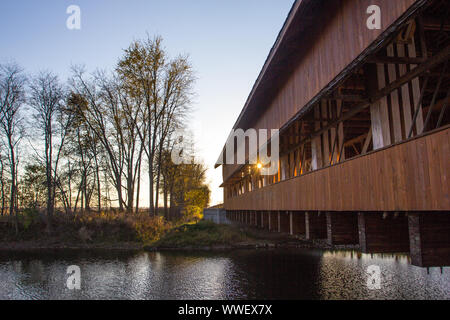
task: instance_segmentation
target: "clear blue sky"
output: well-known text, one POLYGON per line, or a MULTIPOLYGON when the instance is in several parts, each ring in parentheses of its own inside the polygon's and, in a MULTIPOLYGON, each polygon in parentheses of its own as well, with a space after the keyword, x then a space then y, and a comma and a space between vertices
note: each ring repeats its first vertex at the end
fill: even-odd
POLYGON ((91 72, 97 68, 112 69, 125 48, 134 40, 157 34, 164 38, 164 45, 170 54, 188 53, 197 73, 195 109, 192 119, 198 150, 209 169, 208 174, 212 191, 212 204, 222 203, 221 176, 221 169, 214 170, 213 166, 228 135, 244 104, 270 50, 285 20, 294 0, 230 0, 226 1, 204 0, 56 0, 1 0, 0 5, 0 62, 13 59, 30 73, 45 69, 52 70, 65 80, 69 75, 70 64, 85 64, 91 72), (81 30, 70 30, 66 28, 67 8, 71 4, 81 7, 81 30))

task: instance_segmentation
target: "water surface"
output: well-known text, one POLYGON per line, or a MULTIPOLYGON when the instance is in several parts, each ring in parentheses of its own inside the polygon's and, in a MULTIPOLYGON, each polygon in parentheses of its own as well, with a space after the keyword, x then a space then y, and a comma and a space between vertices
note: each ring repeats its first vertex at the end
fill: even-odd
POLYGON ((411 266, 407 256, 397 255, 367 255, 349 251, 290 250, 250 250, 225 253, 206 253, 202 252, 182 253, 87 253, 79 252, 24 254, 4 254, 0 256, 0 299, 189 299, 343 299, 450 299, 450 269, 433 268, 429 270, 411 266), (66 270, 69 265, 78 265, 81 270, 81 290, 69 290, 66 286, 66 270), (381 268, 381 290, 370 290, 367 285, 368 276, 367 268, 373 264, 381 268))

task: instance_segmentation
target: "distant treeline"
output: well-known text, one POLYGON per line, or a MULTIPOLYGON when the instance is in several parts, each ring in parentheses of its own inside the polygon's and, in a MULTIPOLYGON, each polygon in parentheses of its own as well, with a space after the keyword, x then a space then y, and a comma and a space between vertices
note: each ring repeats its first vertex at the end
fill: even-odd
POLYGON ((63 82, 49 70, 31 76, 27 75, 21 67, 14 63, 0 63, 0 145, 1 215, 15 216, 15 227, 18 232, 17 216, 22 208, 44 209, 47 217, 47 231, 51 231, 53 217, 57 208, 69 214, 81 211, 116 209, 127 213, 139 212, 143 181, 148 182, 149 215, 157 215, 155 208, 162 207, 165 218, 170 219, 170 208, 181 208, 184 215, 199 215, 209 201, 210 191, 205 181, 206 166, 192 162, 188 164, 174 164, 171 156, 176 144, 182 144, 184 155, 194 156, 192 141, 179 139, 181 133, 187 129, 184 124, 190 114, 195 76, 188 57, 180 55, 171 59, 164 49, 160 37, 133 42, 120 58, 113 72, 97 71, 88 74, 82 66, 72 66, 70 80, 63 82))

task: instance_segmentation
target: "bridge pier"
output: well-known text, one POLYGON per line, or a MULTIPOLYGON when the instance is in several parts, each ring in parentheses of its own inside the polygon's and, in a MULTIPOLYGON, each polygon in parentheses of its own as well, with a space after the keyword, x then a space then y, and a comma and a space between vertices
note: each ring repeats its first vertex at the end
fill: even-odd
POLYGON ((306 238, 307 240, 318 239, 327 239, 327 231, 326 214, 319 212, 305 212, 305 220, 306 238))
POLYGON ((327 226, 327 238, 328 244, 333 245, 350 245, 359 243, 358 228, 358 216, 356 213, 348 212, 326 212, 327 226))
POLYGON ((450 266, 450 213, 412 213, 408 215, 411 262, 413 265, 421 267, 450 266))
POLYGON ((408 220, 405 214, 384 213, 375 213, 359 213, 358 218, 359 242, 362 253, 388 253, 409 252, 409 241, 408 220))

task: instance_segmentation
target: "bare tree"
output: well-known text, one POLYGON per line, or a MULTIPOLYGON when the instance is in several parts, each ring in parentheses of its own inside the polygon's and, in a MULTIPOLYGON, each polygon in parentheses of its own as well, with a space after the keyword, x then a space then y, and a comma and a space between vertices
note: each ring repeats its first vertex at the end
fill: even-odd
POLYGON ((55 200, 55 182, 56 172, 65 138, 65 134, 67 127, 67 121, 62 113, 62 108, 64 97, 64 90, 58 79, 58 77, 50 72, 41 72, 31 80, 30 87, 30 98, 29 103, 35 112, 36 125, 36 129, 42 132, 45 151, 43 159, 46 170, 47 202, 47 232, 51 233, 52 218, 54 214, 55 200), (62 133, 59 148, 55 146, 54 137, 58 131, 62 133), (54 155, 54 151, 57 151, 57 156, 54 155))
POLYGON ((15 216, 15 229, 18 234, 18 220, 16 204, 17 190, 17 148, 23 136, 23 131, 21 127, 21 121, 20 110, 25 100, 25 92, 24 90, 26 79, 21 68, 17 64, 9 63, 11 64, 0 65, 0 128, 7 147, 11 181, 10 196, 10 215, 15 216))
POLYGON ((4 172, 6 171, 4 170, 5 166, 3 156, 4 155, 0 154, 0 186, 1 206, 1 216, 4 216, 6 204, 6 194, 5 190, 6 184, 6 178, 4 172))

